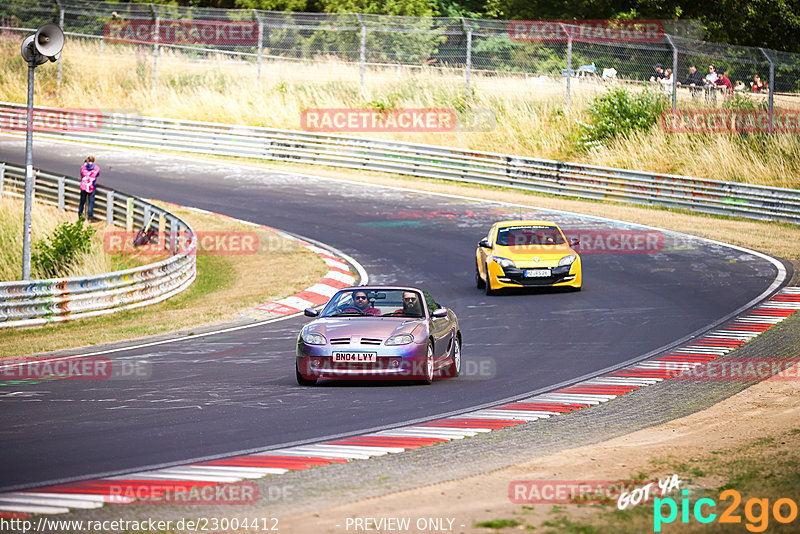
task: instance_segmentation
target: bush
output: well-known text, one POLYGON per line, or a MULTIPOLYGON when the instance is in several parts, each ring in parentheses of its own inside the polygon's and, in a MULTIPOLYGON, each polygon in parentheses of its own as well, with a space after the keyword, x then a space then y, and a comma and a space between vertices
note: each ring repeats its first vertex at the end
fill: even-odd
POLYGON ((742 110, 746 111, 751 110, 764 110, 768 109, 768 101, 765 99, 761 99, 757 104, 752 98, 746 94, 740 93, 734 93, 730 98, 725 100, 722 105, 722 109, 731 110, 742 110))
POLYGON ((619 88, 611 91, 594 99, 587 110, 591 119, 591 124, 581 123, 578 145, 584 148, 596 147, 619 136, 627 136, 636 131, 647 131, 657 124, 661 114, 670 108, 670 103, 667 97, 659 91, 646 90, 632 95, 627 89, 619 88))
POLYGON ((50 237, 40 240, 35 243, 31 259, 33 267, 46 278, 54 278, 64 276, 68 269, 74 264, 81 254, 89 253, 91 246, 91 240, 95 233, 95 229, 86 224, 81 217, 76 223, 64 223, 56 227, 50 237))

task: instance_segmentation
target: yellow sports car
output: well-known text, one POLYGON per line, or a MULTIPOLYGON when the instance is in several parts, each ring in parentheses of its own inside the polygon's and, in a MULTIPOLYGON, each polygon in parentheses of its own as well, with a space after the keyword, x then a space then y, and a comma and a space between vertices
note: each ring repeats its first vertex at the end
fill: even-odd
POLYGON ((551 221, 535 220, 509 220, 495 223, 491 228, 487 236, 479 242, 476 252, 476 284, 479 289, 485 289, 487 295, 491 295, 501 288, 516 287, 567 287, 580 291, 582 283, 581 258, 570 245, 558 225, 551 221))

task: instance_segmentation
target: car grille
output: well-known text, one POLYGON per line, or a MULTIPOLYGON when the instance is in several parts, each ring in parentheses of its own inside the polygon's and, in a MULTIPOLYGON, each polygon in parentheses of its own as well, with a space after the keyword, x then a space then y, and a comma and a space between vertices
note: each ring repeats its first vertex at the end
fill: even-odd
POLYGON ((348 337, 345 337, 341 338, 333 338, 330 340, 330 344, 333 345, 338 345, 349 344, 350 342, 350 338, 348 337))
POLYGON ((366 345, 380 345, 382 342, 382 340, 377 338, 361 338, 361 344, 366 345))

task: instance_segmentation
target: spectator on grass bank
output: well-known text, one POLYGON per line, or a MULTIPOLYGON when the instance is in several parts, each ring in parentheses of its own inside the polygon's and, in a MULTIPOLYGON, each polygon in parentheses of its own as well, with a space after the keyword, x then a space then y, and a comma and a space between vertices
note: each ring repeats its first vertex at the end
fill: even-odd
POLYGON ((724 72, 719 72, 717 78, 715 82, 715 86, 722 91, 724 95, 729 97, 733 92, 733 85, 730 80, 727 76, 725 76, 724 72))
POLYGON ((80 199, 78 213, 79 219, 83 217, 84 205, 88 203, 88 220, 93 223, 94 220, 93 213, 95 197, 95 188, 97 180, 99 176, 100 170, 99 166, 95 162, 95 157, 90 155, 86 159, 80 169, 81 180, 80 181, 80 199))
POLYGON ((709 72, 704 78, 705 86, 708 87, 713 87, 718 77, 718 73, 717 73, 715 65, 711 64, 708 68, 709 72))
POLYGON ((672 69, 669 68, 664 71, 664 77, 659 80, 662 86, 665 95, 670 96, 673 94, 673 76, 672 69))
POLYGON ((660 80, 664 77, 664 73, 663 66, 659 63, 657 63, 653 66, 654 72, 649 79, 652 83, 660 80))
POLYGON ((703 76, 698 70, 696 65, 692 64, 689 68, 689 75, 681 82, 676 85, 684 85, 689 87, 693 98, 698 98, 701 92, 699 88, 704 86, 703 76))
POLYGON ((741 80, 737 80, 735 85, 734 86, 734 91, 738 92, 742 92, 746 91, 746 87, 742 81, 741 80))
POLYGON ((750 84, 752 92, 766 92, 768 89, 767 84, 762 80, 760 78, 758 74, 753 76, 753 80, 750 84))

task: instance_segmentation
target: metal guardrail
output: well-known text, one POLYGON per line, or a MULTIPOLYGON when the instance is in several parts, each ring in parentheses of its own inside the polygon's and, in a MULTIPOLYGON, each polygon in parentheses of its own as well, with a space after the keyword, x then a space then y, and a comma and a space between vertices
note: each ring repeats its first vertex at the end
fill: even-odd
MULTIPOLYGON (((352 168, 507 187, 570 197, 606 200, 684 209, 720 215, 800 223, 800 190, 761 186, 668 174, 662 174, 571 163, 502 154, 395 141, 276 129, 75 110, 36 108, 40 115, 54 114, 53 119, 38 121, 52 126, 37 130, 38 136, 133 147, 150 148, 352 168), (90 124, 92 128, 74 129, 60 124, 90 124), (70 114, 70 120, 59 120, 58 114, 70 114)), ((0 124, 25 124, 20 116, 25 110, 23 105, 0 103, 0 124)))
MULTIPOLYGON (((188 288, 196 277, 196 256, 184 245, 181 252, 176 252, 181 244, 193 239, 194 233, 188 224, 173 214, 148 202, 102 186, 97 186, 94 213, 105 218, 107 225, 116 225, 131 231, 136 227, 143 227, 153 214, 159 222, 159 234, 165 237, 162 244, 171 257, 159 262, 125 270, 89 276, 39 280, 0 282, 0 328, 39 325, 54 322, 101 315, 157 303, 188 288)), ((80 196, 79 181, 64 175, 35 171, 34 198, 36 202, 77 211, 80 196)), ((0 163, 0 195, 24 197, 25 171, 24 167, 0 163)))

